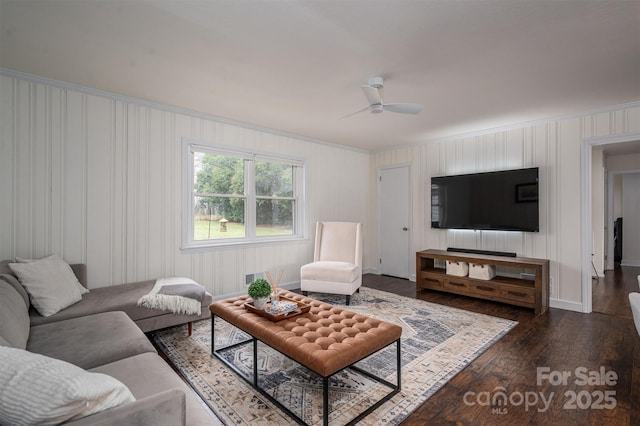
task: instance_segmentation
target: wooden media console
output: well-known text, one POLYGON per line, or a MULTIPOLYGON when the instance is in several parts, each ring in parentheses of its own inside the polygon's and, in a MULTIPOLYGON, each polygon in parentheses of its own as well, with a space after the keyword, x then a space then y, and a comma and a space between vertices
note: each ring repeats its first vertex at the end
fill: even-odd
POLYGON ((536 315, 542 315, 549 308, 549 260, 530 258, 486 255, 482 254, 464 253, 430 249, 422 251, 416 253, 416 292, 424 289, 442 291, 511 304, 535 309, 536 315), (446 274, 445 268, 436 266, 437 260, 470 263, 496 266, 498 270, 507 269, 513 272, 509 275, 518 274, 522 272, 527 273, 532 279, 498 275, 489 280, 455 276, 446 274))

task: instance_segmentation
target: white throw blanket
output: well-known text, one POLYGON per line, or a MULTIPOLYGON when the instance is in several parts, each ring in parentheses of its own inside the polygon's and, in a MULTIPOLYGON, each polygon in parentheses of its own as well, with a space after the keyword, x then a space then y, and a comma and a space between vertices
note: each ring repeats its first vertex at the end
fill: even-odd
POLYGON ((137 305, 152 309, 166 310, 176 314, 196 315, 201 313, 201 305, 205 295, 205 291, 202 286, 189 278, 179 277, 159 278, 150 292, 139 299, 137 305))

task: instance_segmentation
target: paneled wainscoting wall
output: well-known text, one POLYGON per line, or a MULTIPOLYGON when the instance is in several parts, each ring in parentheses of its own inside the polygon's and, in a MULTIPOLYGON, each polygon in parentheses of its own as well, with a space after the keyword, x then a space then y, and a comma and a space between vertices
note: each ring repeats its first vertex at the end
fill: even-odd
MULTIPOLYGON (((68 262, 87 262, 90 286, 97 287, 164 276, 189 276, 201 283, 216 296, 245 292, 245 274, 260 272, 273 268, 284 268, 283 283, 299 282, 299 266, 312 260, 316 220, 360 220, 370 236, 369 153, 283 135, 258 128, 245 127, 188 112, 97 91, 0 74, 0 195, 0 258, 24 257, 35 258, 57 252, 68 262), (306 163, 306 239, 298 242, 248 247, 237 247, 192 253, 181 253, 182 138, 241 147, 303 159, 306 163)), ((374 265, 375 254, 372 247, 365 254, 365 261, 374 265)))

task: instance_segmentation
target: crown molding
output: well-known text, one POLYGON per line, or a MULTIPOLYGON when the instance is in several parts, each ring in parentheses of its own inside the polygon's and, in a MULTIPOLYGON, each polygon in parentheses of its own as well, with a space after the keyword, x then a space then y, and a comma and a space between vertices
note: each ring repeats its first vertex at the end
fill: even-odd
POLYGON ((316 139, 283 131, 228 118, 204 113, 179 107, 172 106, 160 103, 115 93, 39 76, 18 71, 2 67, 0 67, 0 75, 6 76, 31 82, 49 85, 66 90, 70 90, 86 94, 104 97, 110 99, 175 113, 235 126, 275 135, 339 149, 368 154, 372 151, 316 139))
POLYGON ((124 95, 39 76, 6 68, 0 66, 0 75, 11 77, 27 81, 49 85, 63 89, 70 90, 161 110, 190 116, 196 118, 205 119, 248 129, 299 140, 324 146, 366 154, 386 152, 430 144, 448 142, 468 138, 548 124, 568 119, 579 118, 593 114, 610 113, 630 108, 640 107, 640 100, 627 103, 584 111, 511 124, 430 139, 424 141, 394 146, 377 150, 368 150, 312 138, 224 117, 213 115, 124 95))
POLYGON ((503 132, 522 129, 523 128, 550 124, 569 119, 580 118, 590 115, 606 113, 613 113, 622 110, 632 108, 640 108, 640 101, 635 101, 627 103, 599 108, 580 112, 548 117, 539 119, 484 129, 430 139, 424 141, 409 144, 399 145, 395 147, 376 150, 371 152, 378 153, 392 151, 398 149, 407 148, 437 143, 450 142, 463 139, 476 137, 503 132))

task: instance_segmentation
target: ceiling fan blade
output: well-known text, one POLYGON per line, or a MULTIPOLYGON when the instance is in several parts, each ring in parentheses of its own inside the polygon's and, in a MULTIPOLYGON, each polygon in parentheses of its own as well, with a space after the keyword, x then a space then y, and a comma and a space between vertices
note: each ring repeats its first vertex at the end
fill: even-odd
POLYGON ((424 107, 424 106, 420 104, 406 103, 397 103, 393 104, 384 104, 383 106, 384 110, 398 113, 409 114, 416 114, 420 112, 424 107))
POLYGON ((365 111, 369 109, 370 107, 368 106, 364 108, 354 112, 346 115, 342 117, 339 118, 342 119, 343 119, 357 114, 365 111))
POLYGON ((361 87, 364 93, 367 98, 370 105, 378 104, 382 104, 382 100, 380 95, 379 90, 373 87, 365 85, 362 85, 361 87))

